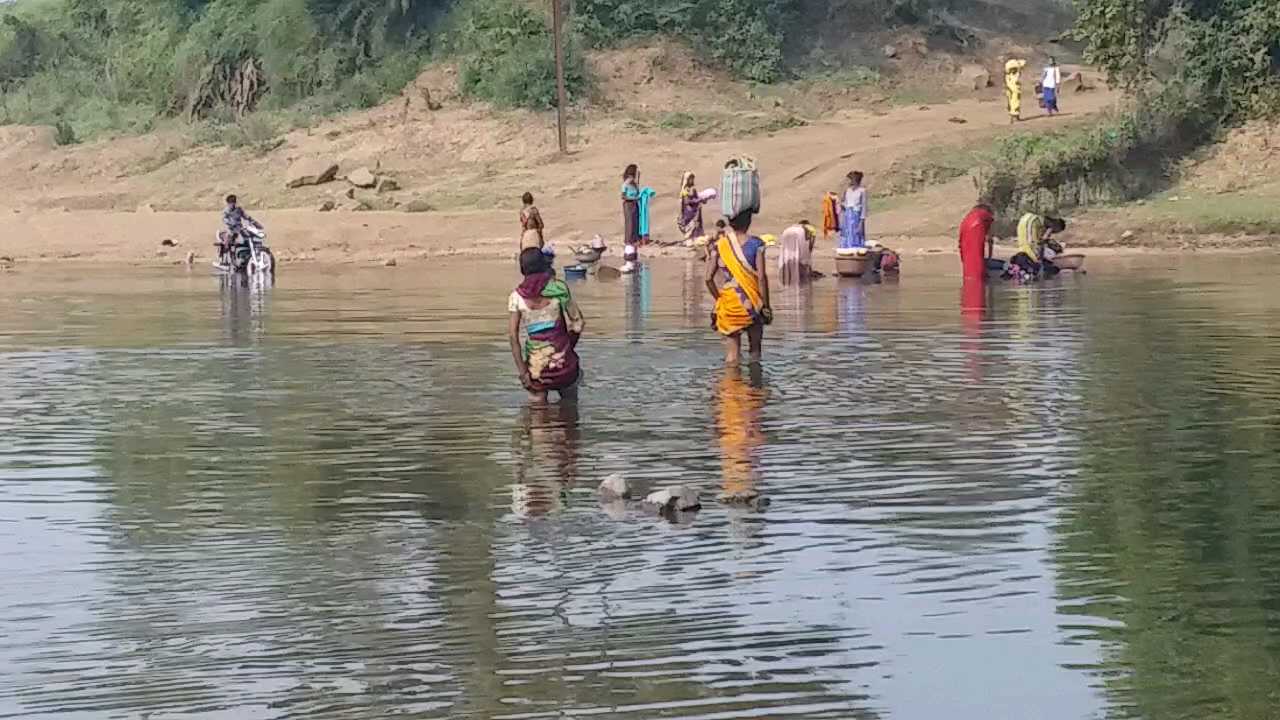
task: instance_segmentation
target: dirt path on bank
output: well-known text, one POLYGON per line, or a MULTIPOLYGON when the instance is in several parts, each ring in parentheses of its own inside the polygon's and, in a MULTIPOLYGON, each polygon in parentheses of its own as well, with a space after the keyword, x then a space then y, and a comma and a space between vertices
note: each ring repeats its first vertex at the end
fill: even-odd
MULTIPOLYGON (((358 262, 410 261, 445 255, 507 255, 515 250, 519 193, 534 191, 549 227, 548 237, 562 247, 601 233, 616 247, 621 227, 617 191, 624 164, 639 163, 643 182, 659 191, 653 209, 656 240, 676 240, 674 189, 683 170, 697 172, 700 186, 718 185, 718 169, 731 154, 744 153, 758 158, 764 182, 764 209, 756 227, 771 232, 803 216, 818 220, 821 193, 838 188, 846 171, 864 170, 873 197, 870 234, 909 253, 952 250, 955 224, 974 200, 973 182, 966 177, 883 203, 876 196, 876 178, 895 162, 933 148, 977 142, 1011 132, 1040 132, 1106 109, 1116 98, 1103 90, 1066 96, 1068 115, 1054 119, 1035 117, 1011 129, 995 88, 949 103, 878 110, 851 109, 794 129, 737 140, 697 141, 672 140, 607 119, 578 129, 573 154, 563 158, 548 154, 543 143, 519 153, 516 161, 493 161, 502 148, 487 148, 484 158, 468 160, 474 149, 401 171, 473 201, 479 208, 416 213, 335 211, 321 213, 315 209, 323 198, 339 197, 345 182, 299 191, 296 209, 250 210, 269 227, 270 244, 283 261, 358 262)), ((47 171, 41 178, 13 173, 0 178, 1 256, 23 261, 176 262, 191 252, 207 261, 219 222, 217 198, 225 188, 251 188, 240 193, 252 201, 254 188, 276 188, 281 176, 270 155, 238 165, 235 155, 212 153, 202 161, 178 161, 154 172, 108 179, 89 168, 107 150, 97 148, 98 156, 54 149, 26 161, 47 171), (210 199, 207 210, 156 211, 184 183, 197 184, 210 199)), ((357 118, 349 117, 289 138, 289 156, 322 154, 326 144, 377 155, 414 139, 378 124, 390 110, 382 109, 357 118)), ((517 137, 547 134, 547 127, 516 128, 517 137)), ((145 148, 145 138, 117 141, 122 148, 145 148)), ((289 196, 277 196, 274 204, 287 203, 289 196)), ((506 134, 491 141, 503 145, 506 134)))

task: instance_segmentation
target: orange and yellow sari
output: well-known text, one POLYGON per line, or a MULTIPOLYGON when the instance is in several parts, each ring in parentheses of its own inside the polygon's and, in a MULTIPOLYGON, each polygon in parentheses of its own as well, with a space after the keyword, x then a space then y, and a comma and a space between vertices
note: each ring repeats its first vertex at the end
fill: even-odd
POLYGON ((736 370, 727 371, 720 384, 718 396, 719 404, 717 415, 722 464, 722 489, 727 496, 737 496, 757 490, 755 450, 765 443, 762 427, 762 411, 765 399, 765 392, 748 384, 736 370))
POLYGON ((763 300, 759 279, 754 268, 747 260, 741 244, 733 230, 729 229, 726 233, 717 239, 718 262, 731 278, 721 289, 714 311, 716 330, 723 335, 732 336, 762 321, 761 311, 763 300))

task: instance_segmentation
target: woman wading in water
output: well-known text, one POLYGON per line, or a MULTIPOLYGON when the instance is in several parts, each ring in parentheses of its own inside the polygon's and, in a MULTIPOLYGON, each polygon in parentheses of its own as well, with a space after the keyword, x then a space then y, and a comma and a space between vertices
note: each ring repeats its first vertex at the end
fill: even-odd
POLYGON ((557 391, 562 399, 576 398, 576 386, 581 373, 576 346, 585 326, 582 313, 574 302, 565 283, 554 276, 548 258, 537 248, 526 248, 520 253, 520 265, 524 280, 509 296, 509 338, 511 352, 521 383, 534 401, 545 402, 549 391, 557 391))
POLYGON ((712 325, 723 337, 726 365, 740 365, 741 344, 740 337, 745 330, 749 345, 749 362, 757 363, 761 360, 764 326, 772 321, 765 246, 759 237, 747 234, 754 214, 748 210, 729 220, 727 230, 710 246, 706 269, 706 285, 715 302, 712 325), (721 285, 718 279, 727 275, 728 281, 721 285))

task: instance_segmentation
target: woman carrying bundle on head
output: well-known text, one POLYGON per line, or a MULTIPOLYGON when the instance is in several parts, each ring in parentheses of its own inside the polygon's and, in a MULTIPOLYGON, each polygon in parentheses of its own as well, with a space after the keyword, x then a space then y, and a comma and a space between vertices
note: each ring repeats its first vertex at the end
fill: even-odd
POLYGON ((772 321, 765 246, 761 238, 748 234, 754 213, 750 210, 745 210, 728 220, 728 229, 710 246, 706 269, 706 285, 715 302, 712 321, 713 327, 723 336, 726 365, 740 365, 741 335, 747 333, 749 344, 749 362, 758 363, 761 358, 764 326, 772 321), (720 285, 721 278, 728 279, 720 285))
POLYGON ((1011 58, 1006 61, 1004 68, 1004 86, 1007 108, 1011 124, 1021 120, 1021 100, 1022 96, 1021 83, 1021 74, 1028 61, 1011 58))

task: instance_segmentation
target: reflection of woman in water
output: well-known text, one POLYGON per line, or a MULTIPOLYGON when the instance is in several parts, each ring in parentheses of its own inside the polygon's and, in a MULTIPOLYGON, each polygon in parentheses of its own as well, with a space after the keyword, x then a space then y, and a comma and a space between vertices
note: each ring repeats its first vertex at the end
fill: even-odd
POLYGON ((848 334, 852 336, 861 336, 865 331, 865 299, 866 287, 862 282, 854 281, 842 281, 839 286, 837 297, 837 315, 839 326, 848 334))
POLYGON ((514 512, 521 517, 544 515, 554 511, 563 504, 563 496, 577 480, 580 434, 578 425, 579 417, 576 403, 530 405, 524 409, 513 446, 515 461, 515 482, 512 489, 514 512))
POLYGON ((718 387, 717 424, 722 461, 722 490, 728 496, 741 496, 757 491, 757 479, 755 450, 763 444, 762 413, 767 394, 763 387, 758 365, 754 366, 750 384, 743 378, 739 367, 728 367, 718 387))
POLYGON ((982 322, 988 318, 989 296, 993 288, 978 278, 966 278, 962 284, 961 301, 961 313, 966 339, 964 343, 964 352, 972 381, 979 382, 983 380, 981 351, 982 347, 982 322))

